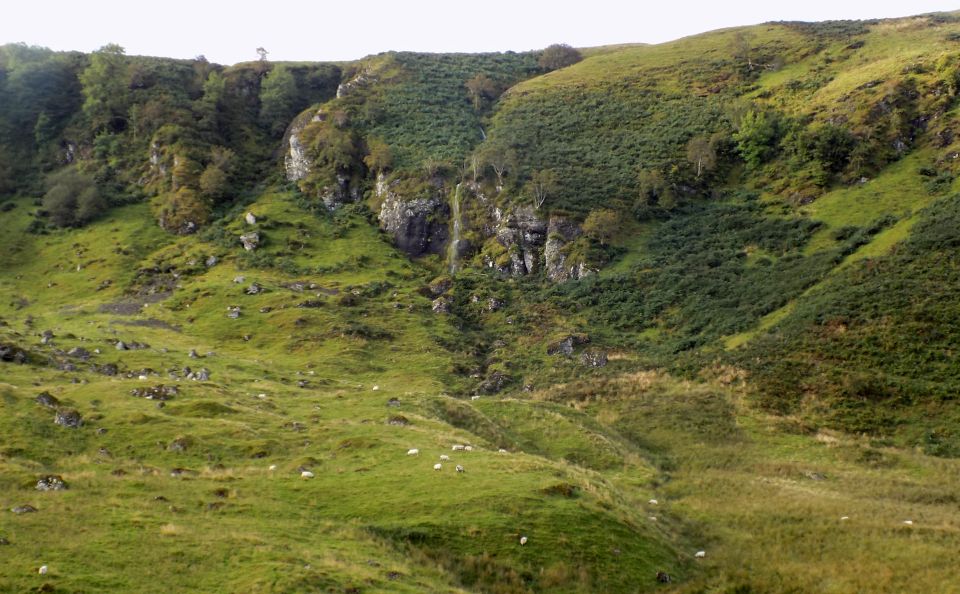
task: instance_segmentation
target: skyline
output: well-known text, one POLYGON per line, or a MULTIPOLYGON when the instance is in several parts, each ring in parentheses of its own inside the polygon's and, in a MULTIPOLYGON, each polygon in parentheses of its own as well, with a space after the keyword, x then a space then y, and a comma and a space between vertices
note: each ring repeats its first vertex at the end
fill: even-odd
POLYGON ((162 10, 131 9, 131 3, 117 0, 93 0, 84 4, 55 0, 39 6, 18 4, 7 8, 0 24, 0 43, 23 43, 64 51, 93 51, 111 42, 123 46, 129 55, 148 55, 187 59, 202 55, 215 63, 230 64, 257 59, 256 48, 265 48, 271 61, 349 61, 385 51, 471 52, 536 50, 557 42, 582 47, 635 43, 660 43, 716 29, 775 21, 807 21, 890 18, 960 9, 959 5, 933 0, 913 2, 883 0, 840 3, 817 0, 789 6, 750 2, 713 3, 683 2, 646 8, 607 0, 595 0, 588 11, 570 3, 488 1, 473 5, 427 0, 403 3, 374 0, 365 3, 361 11, 332 3, 294 0, 277 8, 250 0, 231 3, 227 12, 215 3, 201 4, 184 0, 169 0, 162 10))

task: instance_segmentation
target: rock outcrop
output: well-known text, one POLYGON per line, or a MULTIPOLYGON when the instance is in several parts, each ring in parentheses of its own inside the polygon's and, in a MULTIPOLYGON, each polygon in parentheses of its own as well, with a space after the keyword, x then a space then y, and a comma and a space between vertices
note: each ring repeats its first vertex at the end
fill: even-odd
POLYGON ((306 149, 302 142, 302 134, 307 125, 312 122, 322 121, 326 116, 321 109, 312 109, 300 114, 291 124, 286 134, 287 151, 284 157, 284 167, 288 181, 298 181, 307 177, 311 170, 311 161, 308 157, 306 149))
POLYGON ((547 232, 547 238, 544 248, 545 271, 548 278, 556 282, 564 282, 568 280, 582 278, 594 272, 583 262, 568 262, 568 258, 564 248, 579 237, 582 233, 580 226, 564 217, 558 216, 550 216, 547 232))
POLYGON ((377 189, 378 197, 382 199, 379 220, 381 228, 392 236, 395 245, 410 256, 415 257, 427 254, 443 254, 448 236, 449 209, 440 186, 428 197, 408 198, 400 194, 395 185, 378 179, 377 189))

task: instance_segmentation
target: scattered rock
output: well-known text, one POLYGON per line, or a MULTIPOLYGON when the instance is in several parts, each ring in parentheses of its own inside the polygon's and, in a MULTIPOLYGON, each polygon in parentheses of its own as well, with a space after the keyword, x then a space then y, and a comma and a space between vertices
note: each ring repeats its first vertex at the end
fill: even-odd
POLYGON ((449 314, 451 310, 452 303, 451 299, 445 296, 442 296, 432 301, 432 312, 436 314, 449 314))
POLYGON ((35 488, 39 491, 56 491, 68 489, 68 486, 61 476, 57 475, 49 475, 39 479, 36 484, 35 488))
POLYGON ((59 400, 48 392, 44 391, 39 394, 35 399, 35 402, 40 405, 50 408, 58 408, 61 404, 59 400))
POLYGON ((589 337, 584 334, 570 334, 552 343, 547 346, 547 355, 571 356, 574 351, 574 347, 583 344, 589 343, 589 337))
POLYGON ((82 416, 76 409, 61 408, 56 411, 54 422, 58 425, 69 428, 79 428, 82 424, 82 416))
POLYGON ((194 349, 190 349, 188 356, 190 358, 195 358, 193 359, 199 358, 199 356, 196 350, 194 349))
POLYGON ((228 314, 227 312, 226 316, 231 319, 238 319, 241 314, 241 308, 238 306, 230 306, 227 308, 228 314))
POLYGON ((116 376, 119 372, 118 366, 113 363, 109 363, 101 365, 91 365, 91 371, 107 376, 116 376))
POLYGON ((87 360, 91 357, 91 353, 82 347, 74 347, 67 352, 67 356, 83 360, 87 360))
POLYGON ((254 225, 257 221, 256 217, 253 213, 249 212, 247 212, 244 218, 246 223, 250 225, 254 225))
POLYGON ((588 367, 603 367, 607 365, 608 361, 608 356, 606 352, 598 350, 589 350, 583 352, 580 357, 581 364, 588 367))
POLYGON ((240 236, 240 240, 245 250, 251 251, 256 250, 259 245, 260 241, 260 237, 258 232, 252 232, 240 236))
POLYGON ((34 506, 28 504, 24 505, 18 506, 11 508, 11 512, 17 514, 34 513, 38 511, 34 506))
POLYGON ((499 310, 504 306, 504 302, 499 299, 491 297, 487 302, 486 310, 491 313, 495 312, 499 310))
POLYGON ((50 330, 45 330, 41 336, 41 344, 45 345, 50 343, 54 337, 54 333, 50 330))
POLYGON ((389 425, 400 426, 407 426, 411 423, 405 416, 401 415, 395 415, 388 418, 387 422, 389 425))
POLYGON ((822 481, 826 479, 825 475, 819 472, 810 471, 805 473, 805 476, 810 479, 816 481, 822 481))
POLYGON ((210 377, 210 372, 207 368, 203 368, 194 374, 194 379, 197 381, 209 381, 210 377))
POLYGON ((274 310, 273 309, 272 307, 266 306, 265 307, 261 307, 259 310, 260 313, 269 313, 274 310))
POLYGON ((259 294, 263 292, 263 287, 255 282, 246 288, 245 293, 248 295, 255 295, 259 294))
POLYGON ((509 376, 499 371, 495 371, 488 376, 478 387, 478 391, 484 394, 494 394, 500 392, 510 380, 509 376))
POLYGON ((241 284, 245 282, 245 276, 239 275, 241 276, 236 276, 232 281, 236 284, 241 284))
POLYGON ((207 268, 210 268, 214 266, 218 263, 218 258, 215 256, 211 256, 206 259, 205 264, 207 268))
POLYGON ((165 401, 171 399, 178 394, 178 388, 175 386, 166 386, 161 384, 155 386, 140 388, 136 388, 130 391, 132 396, 143 398, 150 400, 165 401))
POLYGON ((394 397, 395 398, 390 398, 387 402, 387 406, 390 407, 399 407, 400 405, 400 401, 399 399, 394 397))
POLYGON ((666 573, 662 571, 658 571, 656 574, 656 581, 659 583, 671 583, 671 577, 666 573))
POLYGON ((312 299, 310 300, 304 301, 296 305, 296 307, 301 308, 320 308, 325 305, 325 301, 321 299, 312 299))
POLYGON ((125 342, 121 341, 117 341, 115 345, 115 346, 117 350, 124 351, 128 349, 128 348, 125 342))
POLYGON ((12 345, 4 344, 0 344, 0 361, 22 364, 26 363, 28 359, 27 353, 24 350, 12 345))
POLYGON ((0 537, 0 546, 6 546, 11 544, 9 540, 8 539, 4 537, 0 537))

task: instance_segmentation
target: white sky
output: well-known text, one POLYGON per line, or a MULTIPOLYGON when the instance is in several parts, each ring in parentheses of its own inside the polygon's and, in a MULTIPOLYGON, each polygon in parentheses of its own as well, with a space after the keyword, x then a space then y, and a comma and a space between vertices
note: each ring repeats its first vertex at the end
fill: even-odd
POLYGON ((815 20, 881 18, 960 9, 960 1, 909 0, 806 0, 751 2, 735 0, 689 1, 569 0, 326 0, 234 1, 186 0, 4 0, 0 16, 0 43, 21 42, 63 50, 91 51, 108 43, 119 43, 129 54, 190 58, 202 54, 215 63, 229 64, 256 59, 256 47, 267 48, 270 60, 349 60, 388 50, 477 52, 538 49, 553 43, 567 43, 578 47, 637 42, 656 43, 714 29, 777 20, 815 20))

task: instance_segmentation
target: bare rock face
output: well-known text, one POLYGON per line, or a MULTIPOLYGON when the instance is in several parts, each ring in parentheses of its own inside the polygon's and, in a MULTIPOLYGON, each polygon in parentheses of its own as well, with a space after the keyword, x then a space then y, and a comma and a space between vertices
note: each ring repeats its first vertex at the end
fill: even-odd
POLYGON ((437 254, 444 253, 448 232, 449 207, 439 188, 429 197, 407 198, 401 195, 391 186, 381 181, 378 185, 378 191, 382 191, 382 203, 379 218, 381 228, 392 236, 396 246, 410 256, 415 257, 430 253, 437 254))
POLYGON ((556 282, 579 279, 593 273, 583 262, 568 262, 567 257, 563 249, 566 245, 577 239, 583 233, 577 224, 561 216, 551 216, 549 222, 547 233, 547 238, 544 249, 545 270, 548 278, 556 282))
POLYGON ((311 170, 311 163, 301 137, 303 131, 309 123, 323 120, 326 114, 321 110, 303 112, 294 120, 287 132, 286 137, 288 148, 284 158, 284 165, 287 181, 298 181, 307 177, 311 170))
POLYGON ((244 217, 245 221, 248 225, 255 225, 257 221, 256 217, 253 213, 249 212, 247 212, 244 217))
POLYGON ((489 266, 497 268, 499 272, 512 276, 524 276, 537 273, 541 268, 541 254, 546 239, 547 223, 540 218, 532 207, 524 206, 507 213, 494 210, 494 216, 500 221, 495 230, 497 242, 507 250, 509 261, 489 262, 489 266))

